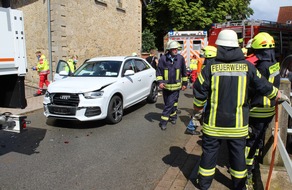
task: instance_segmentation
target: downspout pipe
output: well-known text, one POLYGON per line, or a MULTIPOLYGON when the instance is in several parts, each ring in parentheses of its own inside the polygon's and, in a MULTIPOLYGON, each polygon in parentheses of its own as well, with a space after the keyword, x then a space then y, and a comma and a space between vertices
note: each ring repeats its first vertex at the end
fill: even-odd
POLYGON ((50 0, 47 0, 47 6, 48 22, 48 50, 49 54, 48 59, 49 59, 50 71, 49 80, 52 81, 53 81, 53 73, 52 58, 52 52, 51 37, 51 13, 50 0))

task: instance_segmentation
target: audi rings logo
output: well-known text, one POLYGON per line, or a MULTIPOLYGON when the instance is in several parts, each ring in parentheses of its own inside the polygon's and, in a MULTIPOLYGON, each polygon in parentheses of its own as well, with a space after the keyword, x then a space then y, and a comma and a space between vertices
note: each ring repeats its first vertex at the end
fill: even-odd
POLYGON ((70 99, 70 95, 62 95, 61 94, 60 99, 65 100, 66 100, 70 99))

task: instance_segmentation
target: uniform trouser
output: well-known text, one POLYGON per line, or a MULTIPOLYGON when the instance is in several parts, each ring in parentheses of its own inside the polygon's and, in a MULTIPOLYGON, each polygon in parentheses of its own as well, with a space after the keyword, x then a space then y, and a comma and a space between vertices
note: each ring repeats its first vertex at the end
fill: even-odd
MULTIPOLYGON (((203 152, 201 158, 199 169, 199 185, 201 190, 206 190, 210 188, 213 179, 215 174, 215 170, 218 153, 221 143, 223 139, 220 139, 203 134, 202 148, 203 152)), ((245 185, 247 172, 245 162, 245 136, 244 138, 240 138, 226 139, 229 152, 229 156, 230 168, 229 170, 232 178, 233 184, 233 189, 239 190, 246 189, 245 185)))
POLYGON ((43 75, 45 74, 39 75, 40 78, 39 79, 39 88, 37 92, 39 94, 41 94, 43 89, 44 84, 48 87, 50 83, 47 78, 47 74, 43 75))
POLYGON ((264 142, 264 138, 266 130, 268 127, 270 122, 272 121, 273 117, 261 118, 254 118, 250 117, 249 120, 249 127, 251 127, 252 131, 252 132, 246 142, 246 164, 249 172, 251 172, 251 171, 253 167, 254 159, 256 152, 258 152, 263 146, 264 142))
POLYGON ((169 119, 170 120, 175 120, 177 119, 177 115, 176 110, 177 112, 177 107, 179 95, 180 90, 172 91, 171 91, 163 89, 163 93, 164 107, 162 114, 160 124, 162 125, 166 125, 169 119))

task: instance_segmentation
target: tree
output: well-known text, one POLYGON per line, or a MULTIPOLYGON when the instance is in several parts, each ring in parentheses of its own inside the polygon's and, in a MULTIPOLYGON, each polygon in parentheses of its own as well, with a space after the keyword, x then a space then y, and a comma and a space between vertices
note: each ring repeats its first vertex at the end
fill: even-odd
POLYGON ((148 52, 152 49, 156 49, 155 42, 155 37, 153 33, 151 33, 149 29, 144 29, 142 33, 142 52, 148 52))
POLYGON ((224 22, 226 20, 226 16, 229 15, 235 20, 241 18, 239 19, 247 18, 253 13, 252 9, 248 7, 251 0, 184 0, 149 0, 147 7, 143 8, 143 28, 149 29, 156 37, 156 43, 161 49, 163 36, 170 30, 208 30, 212 23, 220 22, 224 22))

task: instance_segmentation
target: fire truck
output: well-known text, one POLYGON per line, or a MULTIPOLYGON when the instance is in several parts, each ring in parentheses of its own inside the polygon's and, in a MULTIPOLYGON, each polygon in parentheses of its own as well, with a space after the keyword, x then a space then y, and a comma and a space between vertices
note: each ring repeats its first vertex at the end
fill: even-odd
POLYGON ((201 57, 200 56, 200 52, 202 48, 207 45, 207 36, 208 32, 203 30, 201 31, 172 31, 167 33, 164 37, 164 50, 166 50, 166 45, 169 40, 174 40, 180 43, 182 48, 180 55, 181 54, 185 59, 187 68, 190 64, 190 59, 194 56, 197 58, 201 57))
POLYGON ((278 61, 282 61, 285 57, 292 53, 292 24, 282 24, 275 22, 268 21, 262 20, 240 20, 236 21, 230 21, 223 23, 217 23, 213 24, 211 29, 209 30, 209 34, 208 45, 214 45, 220 31, 224 29, 233 29, 238 35, 238 39, 243 38, 242 47, 244 47, 250 39, 260 32, 266 32, 273 36, 275 41, 275 47, 276 56, 278 61))
MULTIPOLYGON (((27 64, 26 49, 24 31, 24 26, 23 15, 22 11, 8 8, 0 8, 0 53, 0 85, 1 89, 0 98, 0 107, 7 108, 19 108, 23 109, 27 106, 27 102, 25 96, 25 86, 24 82, 27 71, 27 64)), ((7 131, 21 133, 26 127, 27 122, 26 120, 26 116, 18 115, 14 115, 8 111, 4 113, 0 113, 0 129, 7 131)))

